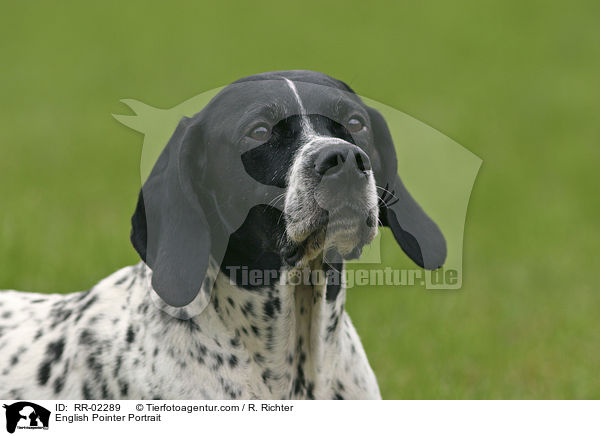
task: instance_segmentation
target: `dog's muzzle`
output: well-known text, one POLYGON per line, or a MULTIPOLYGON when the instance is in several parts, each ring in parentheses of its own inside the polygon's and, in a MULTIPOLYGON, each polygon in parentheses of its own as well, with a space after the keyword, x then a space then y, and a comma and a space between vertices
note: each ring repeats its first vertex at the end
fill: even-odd
POLYGON ((289 263, 294 263, 302 257, 309 259, 315 256, 321 251, 336 252, 346 259, 358 258, 364 245, 370 243, 377 233, 377 198, 373 174, 369 157, 360 147, 345 141, 335 139, 330 142, 323 141, 313 145, 312 151, 299 155, 295 167, 296 171, 292 171, 289 190, 286 200, 287 232, 292 244, 286 247, 284 256, 289 263))
POLYGON ((364 195, 371 171, 371 166, 369 158, 359 147, 349 143, 342 143, 324 147, 314 156, 314 170, 318 183, 315 190, 315 197, 320 207, 332 214, 340 213, 345 209, 352 208, 356 204, 357 196, 364 195))

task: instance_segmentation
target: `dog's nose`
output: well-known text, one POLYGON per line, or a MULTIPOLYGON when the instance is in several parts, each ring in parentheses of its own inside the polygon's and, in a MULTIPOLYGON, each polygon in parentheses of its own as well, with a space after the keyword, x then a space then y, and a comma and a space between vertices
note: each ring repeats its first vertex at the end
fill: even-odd
POLYGON ((371 168, 370 160, 366 153, 358 147, 352 144, 337 144, 324 147, 317 155, 314 162, 315 171, 321 176, 328 177, 336 175, 344 170, 358 174, 366 174, 371 168))

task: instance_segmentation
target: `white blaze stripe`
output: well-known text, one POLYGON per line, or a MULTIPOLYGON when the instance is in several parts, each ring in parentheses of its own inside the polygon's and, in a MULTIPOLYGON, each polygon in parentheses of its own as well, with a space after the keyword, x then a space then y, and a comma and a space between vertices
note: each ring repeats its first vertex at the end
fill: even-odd
POLYGON ((296 87, 294 83, 290 80, 286 78, 284 79, 292 91, 295 97, 300 109, 300 114, 302 122, 302 128, 303 126, 305 136, 309 137, 314 135, 315 133, 308 119, 306 111, 303 104, 296 87))
POLYGON ((302 102, 299 95, 296 87, 294 83, 290 80, 286 78, 284 78, 284 79, 294 94, 297 101, 300 107, 301 114, 303 115, 305 114, 305 110, 302 102))

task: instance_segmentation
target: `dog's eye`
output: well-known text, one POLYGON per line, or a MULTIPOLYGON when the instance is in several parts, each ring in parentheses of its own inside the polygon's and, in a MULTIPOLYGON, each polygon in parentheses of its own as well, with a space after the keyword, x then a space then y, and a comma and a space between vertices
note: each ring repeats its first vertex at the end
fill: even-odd
POLYGON ((270 136, 270 131, 268 127, 264 125, 259 125, 252 130, 249 135, 252 138, 259 141, 263 141, 267 140, 270 136))
POLYGON ((352 118, 348 121, 347 125, 348 129, 351 133, 355 133, 360 131, 364 128, 364 124, 363 123, 360 119, 356 118, 352 118))

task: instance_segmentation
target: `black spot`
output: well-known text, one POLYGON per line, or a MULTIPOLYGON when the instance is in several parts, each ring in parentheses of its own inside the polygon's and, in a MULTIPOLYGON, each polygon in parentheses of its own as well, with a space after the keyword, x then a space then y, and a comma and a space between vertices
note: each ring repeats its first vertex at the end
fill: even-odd
POLYGON ((77 297, 75 301, 78 302, 84 300, 90 292, 90 290, 88 290, 77 294, 73 294, 73 295, 77 295, 77 297))
POLYGON ((127 290, 129 290, 133 287, 137 280, 137 278, 135 275, 127 287, 127 290))
POLYGON ((281 310, 281 302, 278 296, 273 299, 273 303, 276 311, 280 312, 281 310))
POLYGON ((91 331, 85 329, 80 333, 79 342, 82 345, 90 346, 93 345, 97 342, 96 341, 91 331))
POLYGON ((64 386, 64 380, 61 375, 54 380, 54 393, 57 394, 61 392, 64 386))
POLYGON ((41 329, 39 329, 33 339, 36 340, 40 338, 43 334, 43 330, 41 329))
POLYGON ((94 373, 95 380, 100 381, 102 378, 103 367, 101 363, 97 360, 97 356, 94 354, 90 354, 87 359, 87 365, 90 370, 94 373))
MULTIPOLYGON (((81 306, 79 309, 79 313, 75 319, 76 322, 80 320, 87 309, 93 304, 97 301, 97 297, 98 296, 94 295, 90 298, 83 304, 81 306)), ((89 295, 86 292, 85 296, 89 295)))
POLYGON ((121 367, 122 363, 122 355, 118 355, 116 359, 116 361, 113 373, 114 376, 117 377, 121 367))
POLYGON ((342 278, 343 264, 339 263, 333 263, 329 264, 323 264, 323 270, 326 275, 327 282, 326 295, 326 300, 331 302, 336 300, 341 288, 342 278))
POLYGON ((223 364, 223 358, 220 354, 216 354, 216 352, 213 356, 215 360, 216 363, 215 364, 214 369, 216 369, 220 368, 223 364))
POLYGON ((252 325, 250 326, 252 331, 256 337, 260 337, 260 332, 258 328, 256 326, 252 325))
POLYGON ((275 336, 273 331, 273 327, 272 325, 268 325, 267 329, 266 342, 266 346, 267 350, 272 351, 275 345, 275 336))
POLYGON ((138 313, 147 314, 149 307, 148 303, 146 301, 138 306, 138 313))
POLYGON ((235 304, 232 298, 231 297, 227 297, 227 301, 232 308, 236 307, 235 306, 235 304))
POLYGON ((87 309, 97 301, 97 296, 95 295, 90 298, 89 298, 87 302, 86 302, 80 307, 79 311, 82 312, 86 311, 87 309))
POLYGON ((255 362, 260 363, 258 364, 264 363, 265 360, 263 356, 259 353, 255 353, 253 356, 255 362))
POLYGON ((12 316, 12 312, 8 311, 6 311, 2 314, 2 318, 6 319, 11 317, 12 316))
POLYGON ((9 393, 8 397, 13 399, 15 400, 19 400, 23 397, 22 392, 20 389, 11 389, 9 392, 9 393))
POLYGON ((90 387, 87 382, 84 382, 82 387, 82 391, 83 397, 85 400, 92 400, 93 398, 90 387))
POLYGON ((229 364, 231 368, 232 368, 236 367, 238 363, 238 359, 235 355, 231 355, 229 359, 229 364))
POLYGON ((49 343, 46 349, 44 360, 38 369, 38 380, 41 385, 45 385, 50 377, 52 365, 58 361, 61 357, 64 350, 64 344, 65 346, 64 338, 60 338, 59 340, 49 343))
POLYGON ((270 299, 266 301, 265 302, 263 308, 264 313, 266 318, 269 319, 273 318, 276 310, 279 311, 280 309, 280 303, 278 298, 273 298, 275 299, 270 299))
POLYGON ((117 286, 123 284, 129 277, 130 276, 126 275, 115 282, 115 286, 116 284, 117 286))
POLYGON ((333 398, 333 400, 344 400, 344 399, 341 395, 340 393, 335 392, 333 398))
POLYGON ((299 395, 300 395, 304 387, 305 382, 304 377, 303 369, 300 367, 298 367, 296 378, 294 381, 294 394, 299 395))
POLYGON ((127 343, 131 344, 135 339, 135 333, 131 324, 128 328, 126 336, 126 339, 127 343))
POLYGON ((44 385, 46 384, 50 376, 51 370, 51 362, 47 361, 43 361, 38 369, 38 380, 39 384, 43 386, 44 385))
POLYGON ((261 375, 263 382, 263 383, 267 384, 268 380, 270 380, 272 376, 271 370, 267 369, 263 371, 263 372, 261 375))
POLYGON ((102 399, 109 399, 112 397, 109 390, 108 389, 108 385, 107 387, 106 383, 102 383, 101 390, 102 395, 102 399))
POLYGON ((299 360, 300 364, 304 364, 306 361, 306 359, 307 357, 305 352, 301 352, 299 356, 299 360))
POLYGON ((331 339, 337 327, 339 320, 339 316, 336 314, 333 320, 332 324, 330 324, 327 328, 327 336, 326 334, 327 339, 331 339))
POLYGON ((65 321, 71 316, 72 312, 70 309, 64 309, 64 303, 59 305, 56 303, 50 313, 50 316, 53 320, 51 326, 53 328, 65 321))
POLYGON ((124 382, 125 381, 120 381, 119 383, 119 387, 120 393, 122 397, 127 397, 129 388, 128 383, 124 382))
POLYGON ((254 310, 254 306, 252 301, 247 301, 241 309, 242 314, 243 314, 247 319, 248 315, 255 316, 254 310))
POLYGON ((70 361, 71 360, 67 359, 63 368, 63 370, 62 375, 59 376, 55 379, 54 384, 54 391, 57 395, 63 389, 65 381, 67 378, 69 369, 70 361))

